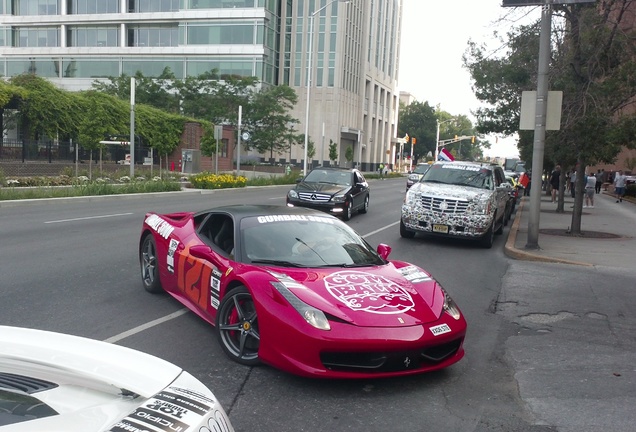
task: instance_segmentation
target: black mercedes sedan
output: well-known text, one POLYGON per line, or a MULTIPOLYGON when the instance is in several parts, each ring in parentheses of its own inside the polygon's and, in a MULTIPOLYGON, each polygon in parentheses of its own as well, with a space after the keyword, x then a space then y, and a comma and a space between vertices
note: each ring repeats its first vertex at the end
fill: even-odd
POLYGON ((348 169, 323 167, 313 169, 305 178, 299 179, 295 188, 289 191, 286 198, 287 206, 293 207, 298 206, 321 210, 340 217, 345 221, 349 220, 354 212, 367 213, 369 205, 369 185, 361 172, 356 169, 348 169))

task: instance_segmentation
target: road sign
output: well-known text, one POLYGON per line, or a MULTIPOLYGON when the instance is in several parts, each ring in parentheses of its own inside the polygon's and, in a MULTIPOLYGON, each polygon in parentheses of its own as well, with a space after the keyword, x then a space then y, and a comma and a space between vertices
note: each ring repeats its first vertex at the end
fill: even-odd
POLYGON ((243 134, 241 136, 243 140, 248 141, 250 138, 250 134, 247 132, 243 132, 243 134))

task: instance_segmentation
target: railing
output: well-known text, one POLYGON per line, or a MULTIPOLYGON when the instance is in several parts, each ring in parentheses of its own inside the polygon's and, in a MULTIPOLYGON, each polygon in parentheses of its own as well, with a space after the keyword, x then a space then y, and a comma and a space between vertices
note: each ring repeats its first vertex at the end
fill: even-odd
MULTIPOLYGON (((47 163, 60 162, 75 162, 76 154, 75 147, 76 143, 57 141, 25 140, 5 140, 0 141, 0 161, 7 162, 11 161, 32 162, 43 162, 47 163)), ((108 146, 101 150, 101 159, 100 156, 100 149, 89 150, 80 146, 77 150, 77 157, 78 161, 85 162, 90 160, 99 161, 121 163, 126 160, 126 156, 129 152, 127 147, 113 146, 108 146)), ((142 149, 139 156, 134 159, 138 163, 142 163, 147 155, 147 149, 142 149)), ((157 154, 155 153, 155 163, 158 163, 157 154)))

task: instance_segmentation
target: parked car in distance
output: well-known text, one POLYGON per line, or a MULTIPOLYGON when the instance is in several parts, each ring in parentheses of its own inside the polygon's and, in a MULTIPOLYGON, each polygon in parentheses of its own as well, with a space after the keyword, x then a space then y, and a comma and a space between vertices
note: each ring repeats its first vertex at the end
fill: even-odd
POLYGON ((362 173, 356 169, 349 169, 322 167, 311 170, 304 178, 299 180, 294 188, 288 192, 286 200, 287 206, 294 207, 305 207, 323 211, 338 216, 347 222, 352 216, 354 212, 367 213, 370 199, 370 187, 362 173))
POLYGON ((19 327, 0 326, 0 428, 3 432, 44 431, 85 432, 166 431, 196 432, 205 431, 233 432, 233 428, 228 417, 215 396, 203 383, 176 365, 151 355, 125 347, 101 341, 65 334, 19 327))
POLYGON ((419 163, 415 168, 407 177, 406 188, 407 191, 413 184, 419 182, 423 175, 427 172, 431 165, 432 164, 426 163, 419 163))
POLYGON ((492 247, 495 234, 502 234, 510 211, 510 187, 500 166, 486 163, 455 161, 451 162, 435 162, 422 178, 408 190, 401 210, 400 235, 406 238, 413 238, 417 232, 435 235, 478 240, 486 248, 492 247))
POLYGON ((317 210, 283 206, 234 205, 215 208, 196 213, 148 214, 142 226, 139 251, 143 287, 151 293, 168 293, 216 329, 221 347, 228 357, 239 364, 252 366, 263 363, 294 374, 317 378, 375 378, 419 374, 445 368, 457 362, 464 356, 465 318, 446 291, 422 268, 404 261, 388 259, 391 249, 385 243, 372 248, 367 241, 341 220, 317 210))

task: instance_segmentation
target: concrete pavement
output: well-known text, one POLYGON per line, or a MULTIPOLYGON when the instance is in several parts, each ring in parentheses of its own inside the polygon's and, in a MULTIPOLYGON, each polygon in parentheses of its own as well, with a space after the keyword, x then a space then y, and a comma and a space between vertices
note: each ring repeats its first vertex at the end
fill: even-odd
POLYGON ((625 200, 617 204, 614 196, 604 191, 595 195, 595 208, 583 208, 581 224, 582 236, 574 236, 567 234, 572 224, 572 215, 574 200, 569 195, 565 198, 564 213, 556 213, 557 203, 552 203, 550 197, 542 193, 539 225, 538 250, 526 248, 528 237, 528 225, 530 214, 530 197, 524 197, 519 204, 505 247, 505 254, 516 259, 544 262, 552 262, 588 266, 603 266, 633 269, 636 265, 636 203, 625 200))

